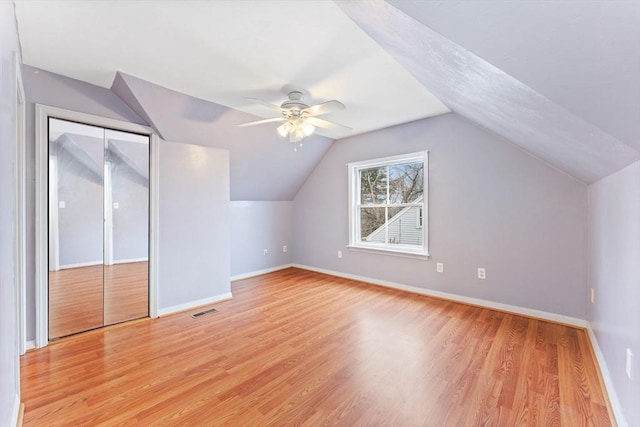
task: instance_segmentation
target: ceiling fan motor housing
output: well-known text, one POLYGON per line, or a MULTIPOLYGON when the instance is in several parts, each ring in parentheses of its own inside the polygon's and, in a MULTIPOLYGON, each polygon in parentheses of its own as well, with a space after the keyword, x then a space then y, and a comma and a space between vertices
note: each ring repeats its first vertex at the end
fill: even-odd
POLYGON ((271 118, 240 124, 238 126, 243 127, 275 122, 286 122, 278 127, 278 131, 283 137, 289 136, 291 141, 292 134, 299 141, 306 136, 310 135, 315 127, 319 127, 344 133, 352 131, 351 128, 326 120, 316 117, 332 112, 343 110, 345 109, 345 105, 336 100, 332 100, 320 103, 311 107, 304 102, 304 94, 300 91, 292 91, 288 93, 288 99, 279 106, 264 101, 259 99, 253 99, 253 101, 269 108, 277 110, 281 113, 281 117, 271 118))
MULTIPOLYGON (((293 91, 288 94, 289 99, 281 104, 281 108, 284 110, 289 110, 290 112, 289 116, 299 116, 299 112, 304 109, 310 107, 304 103, 304 96, 302 92, 297 91, 293 91)), ((283 114, 285 113, 283 110, 283 114)))

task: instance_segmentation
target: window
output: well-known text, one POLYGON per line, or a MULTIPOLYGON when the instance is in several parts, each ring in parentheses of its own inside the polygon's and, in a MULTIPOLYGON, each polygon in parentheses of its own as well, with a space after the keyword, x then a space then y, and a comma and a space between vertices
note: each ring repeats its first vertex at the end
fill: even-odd
POLYGON ((355 248, 386 251, 397 253, 424 256, 428 255, 427 244, 427 200, 428 152, 422 152, 349 164, 350 204, 350 247, 355 248))

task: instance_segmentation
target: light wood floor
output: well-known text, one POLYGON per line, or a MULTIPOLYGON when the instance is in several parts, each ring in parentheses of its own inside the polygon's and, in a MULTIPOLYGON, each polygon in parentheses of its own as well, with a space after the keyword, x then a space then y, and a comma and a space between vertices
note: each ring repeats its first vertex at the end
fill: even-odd
POLYGON ((24 426, 134 425, 249 426, 273 425, 494 426, 607 426, 611 424, 601 381, 585 331, 551 323, 412 294, 293 268, 233 283, 234 299, 216 304, 217 312, 194 319, 186 312, 154 320, 146 319, 68 337, 22 357, 22 398, 26 406, 24 426))
POLYGON ((146 316, 148 315, 148 262, 135 262, 108 266, 98 265, 49 272, 49 338, 55 338, 71 334, 146 316))

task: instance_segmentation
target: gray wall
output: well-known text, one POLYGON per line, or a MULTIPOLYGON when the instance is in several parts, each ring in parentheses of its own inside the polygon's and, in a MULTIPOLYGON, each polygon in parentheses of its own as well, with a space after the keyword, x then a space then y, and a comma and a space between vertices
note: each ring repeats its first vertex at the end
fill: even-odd
POLYGON ((586 319, 587 248, 587 187, 580 182, 538 160, 507 141, 475 125, 455 114, 444 115, 341 140, 334 143, 294 200, 294 262, 315 267, 413 286, 586 319), (428 261, 346 250, 348 231, 347 163, 412 152, 429 149, 429 248, 432 256, 428 261), (486 280, 476 280, 476 267, 486 267, 486 280), (444 273, 436 273, 435 262, 444 262, 444 273), (337 259, 337 250, 343 250, 343 259, 337 259))
MULTIPOLYGON (((63 134, 54 143, 50 141, 49 148, 50 157, 57 160, 57 184, 53 183, 51 173, 49 179, 50 186, 57 185, 58 200, 59 268, 67 268, 82 264, 101 264, 103 260, 103 232, 104 228, 103 215, 104 190, 103 181, 104 145, 103 140, 86 136, 63 134), (59 207, 59 202, 64 202, 64 208, 59 207)), ((51 249, 54 242, 50 238, 49 242, 51 249)), ((50 264, 50 269, 54 266, 50 264)))
MULTIPOLYGON (((35 339, 35 288, 34 279, 35 239, 34 232, 35 210, 35 178, 34 103, 38 103, 141 124, 146 123, 110 90, 91 85, 72 79, 30 67, 24 65, 23 70, 28 103, 27 108, 28 178, 27 193, 27 239, 28 243, 27 254, 27 340, 35 339)), ((239 237, 231 239, 234 243, 231 247, 233 258, 233 274, 242 274, 290 262, 291 247, 286 255, 276 249, 284 244, 291 244, 291 238, 287 239, 289 243, 282 243, 276 237, 291 232, 291 228, 285 227, 285 223, 291 224, 290 213, 292 202, 282 204, 266 202, 258 202, 260 216, 244 216, 249 221, 256 221, 247 224, 247 230, 269 230, 274 225, 267 225, 266 219, 285 218, 275 226, 279 232, 254 243, 244 237, 246 232, 238 228, 239 237), (266 246, 269 250, 269 255, 265 258, 261 252, 266 246), (243 254, 253 253, 258 256, 245 259, 243 254), (246 243, 248 248, 238 245, 239 241, 246 243)), ((174 107, 169 106, 154 118, 180 140, 185 141, 179 136, 184 134, 199 143, 230 145, 230 135, 214 133, 214 141, 209 127, 200 125, 190 120, 184 124, 180 108, 184 107, 186 96, 172 93, 168 97, 164 92, 156 94, 153 86, 149 89, 156 97, 152 100, 171 104, 176 103, 174 107)), ((162 308, 184 303, 180 294, 177 301, 171 301, 171 292, 165 291, 163 298, 160 302, 162 308)), ((304 152, 295 153, 287 147, 288 165, 305 159, 298 154, 308 154, 308 150, 304 152)), ((315 148, 313 156, 319 156, 326 148, 327 143, 315 148)), ((114 242, 116 260, 120 257, 117 242, 114 242)), ((304 167, 309 168, 314 167, 307 160, 304 167)), ((242 119, 253 119, 251 115, 243 115, 242 119)), ((235 122, 232 126, 232 134, 236 131, 235 122)), ((161 168, 160 175, 163 176, 167 172, 161 168)), ((161 212, 161 224, 166 214, 161 212)), ((189 98, 191 103, 201 101, 189 98)), ((264 156, 261 150, 256 156, 264 156)), ((312 143, 309 148, 314 148, 312 143)))
POLYGON ((16 126, 16 92, 13 53, 19 51, 19 46, 12 2, 0 1, 0 201, 0 273, 0 425, 10 425, 16 421, 12 419, 15 401, 19 396, 19 384, 16 374, 19 368, 18 359, 16 309, 17 305, 14 246, 16 236, 15 229, 16 220, 14 216, 16 184, 14 176, 16 152, 15 134, 16 126))
POLYGON ((629 426, 640 426, 640 244, 640 162, 637 162, 589 186, 590 276, 590 285, 595 291, 595 303, 590 305, 589 320, 605 358, 610 375, 629 426), (625 372, 626 349, 631 348, 634 356, 633 380, 628 379, 625 372))
POLYGON ((235 201, 231 204, 231 276, 259 271, 291 263, 292 246, 293 202, 275 202, 235 201), (287 245, 287 253, 283 252, 283 245, 287 245), (268 249, 268 256, 263 254, 264 249, 268 249))
POLYGON ((113 222, 113 254, 115 263, 148 258, 149 202, 149 145, 135 142, 110 140, 109 143, 112 149, 116 149, 120 156, 112 156, 111 167, 112 200, 114 204, 118 202, 118 209, 112 208, 113 222))
POLYGON ((229 160, 228 151, 193 145, 160 141, 159 223, 159 310, 225 294, 230 292, 230 263, 229 248, 230 244, 229 179, 229 160))

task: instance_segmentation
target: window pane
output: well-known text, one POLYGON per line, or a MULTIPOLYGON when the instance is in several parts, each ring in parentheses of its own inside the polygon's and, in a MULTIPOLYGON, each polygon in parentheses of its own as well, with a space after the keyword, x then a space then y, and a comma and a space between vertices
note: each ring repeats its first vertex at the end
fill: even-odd
POLYGON ((361 199, 360 203, 364 205, 371 204, 381 204, 386 203, 388 179, 388 172, 387 167, 375 167, 377 168, 372 168, 360 170, 361 199))
POLYGON ((421 161, 416 163, 411 163, 394 165, 389 167, 389 191, 390 203, 411 203, 417 201, 423 194, 424 188, 424 165, 421 161))
POLYGON ((417 217, 420 211, 420 207, 408 207, 402 208, 398 207, 388 208, 389 216, 389 220, 385 226, 388 227, 388 243, 391 245, 413 245, 422 246, 422 241, 423 231, 417 224, 417 217))
POLYGON ((385 234, 383 225, 385 224, 385 208, 370 208, 362 207, 360 210, 360 240, 363 241, 385 243, 385 234))

